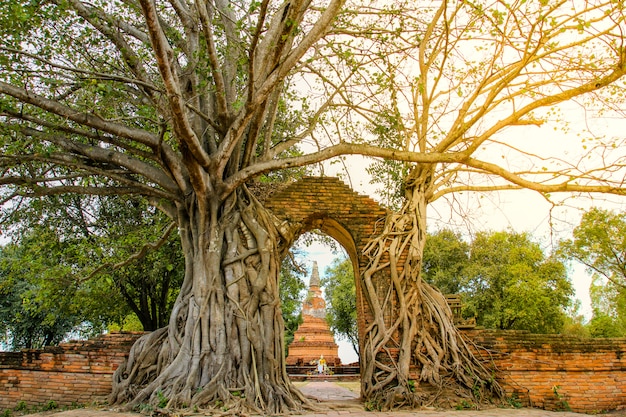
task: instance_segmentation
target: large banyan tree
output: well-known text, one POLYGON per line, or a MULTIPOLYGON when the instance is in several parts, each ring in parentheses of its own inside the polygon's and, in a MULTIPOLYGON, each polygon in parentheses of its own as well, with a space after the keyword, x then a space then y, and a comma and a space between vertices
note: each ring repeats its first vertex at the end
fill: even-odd
POLYGON ((185 257, 185 279, 167 326, 138 340, 126 365, 116 373, 111 401, 134 406, 145 402, 162 405, 239 407, 270 413, 301 409, 306 400, 289 381, 283 361, 283 330, 278 293, 279 262, 295 237, 282 235, 272 216, 250 190, 250 184, 278 172, 354 153, 378 158, 373 173, 402 177, 403 205, 367 249, 371 262, 360 278, 374 318, 362 342, 363 396, 378 407, 426 404, 444 386, 464 395, 500 391, 490 382, 491 374, 475 359, 454 327, 443 296, 420 279, 428 204, 459 192, 531 189, 541 193, 623 193, 624 147, 611 137, 591 141, 582 160, 574 151, 580 142, 554 140, 555 147, 540 146, 557 136, 555 106, 574 98, 618 111, 626 66, 623 2, 610 0, 566 1, 419 1, 195 0, 61 0, 24 2, 9 0, 0 5, 0 160, 3 210, 19 210, 21 200, 56 194, 128 195, 144 199, 168 215, 177 227, 185 257), (390 296, 377 294, 371 280, 377 270, 392 267, 390 296), (513 134, 515 128, 530 126, 543 143, 513 134), (388 324, 381 315, 392 298, 398 315, 388 324), (399 357, 384 357, 394 347, 399 357), (564 142, 572 157, 563 155, 564 142))

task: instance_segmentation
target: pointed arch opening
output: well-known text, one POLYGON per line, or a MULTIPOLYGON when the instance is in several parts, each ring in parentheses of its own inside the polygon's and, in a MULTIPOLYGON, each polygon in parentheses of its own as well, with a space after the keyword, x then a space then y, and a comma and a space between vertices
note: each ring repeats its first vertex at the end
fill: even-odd
POLYGON ((299 237, 308 232, 316 230, 336 240, 345 251, 350 261, 355 278, 357 321, 359 345, 362 345, 366 327, 371 320, 372 315, 361 290, 360 276, 368 261, 363 255, 363 249, 371 237, 382 227, 387 211, 369 197, 357 193, 337 178, 329 177, 306 177, 283 188, 267 198, 264 204, 276 217, 281 225, 284 249, 291 247, 299 237))

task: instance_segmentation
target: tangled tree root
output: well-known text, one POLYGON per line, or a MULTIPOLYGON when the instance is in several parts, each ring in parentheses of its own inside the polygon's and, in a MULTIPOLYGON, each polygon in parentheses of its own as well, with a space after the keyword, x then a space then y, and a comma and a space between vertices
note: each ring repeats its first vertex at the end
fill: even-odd
POLYGON ((425 236, 425 219, 418 214, 425 209, 425 204, 418 204, 417 208, 409 206, 402 214, 388 215, 382 233, 371 240, 365 251, 370 260, 369 264, 362 274, 363 294, 372 311, 373 320, 366 330, 362 359, 362 381, 366 408, 374 410, 388 410, 405 407, 412 408, 469 404, 477 406, 481 404, 501 403, 505 396, 504 391, 495 380, 493 374, 474 354, 454 324, 452 313, 444 296, 436 289, 421 279, 421 261, 425 236), (380 270, 390 270, 389 285, 385 285, 385 279, 376 278, 380 270))
POLYGON ((277 232, 268 214, 244 188, 221 206, 211 206, 215 213, 208 216, 202 208, 179 226, 186 264, 185 279, 171 315, 169 325, 139 339, 132 348, 127 362, 115 372, 110 403, 124 404, 127 409, 147 408, 152 410, 207 409, 220 413, 286 414, 314 408, 309 400, 289 381, 284 362, 283 324, 278 287, 280 265, 277 232))
POLYGON ((185 381, 184 373, 173 372, 176 360, 164 367, 163 356, 170 356, 167 340, 167 328, 162 328, 139 339, 132 348, 128 359, 114 374, 113 391, 108 400, 112 404, 123 405, 124 409, 143 412, 148 412, 152 415, 184 415, 188 413, 206 413, 206 415, 289 414, 306 410, 313 411, 320 409, 309 400, 291 383, 274 386, 268 383, 257 387, 254 383, 242 384, 238 387, 228 387, 222 382, 216 381, 220 374, 203 386, 193 391, 186 388, 180 381, 185 381), (259 398, 264 398, 263 402, 264 408, 259 407, 259 398), (255 389, 260 387, 260 393, 255 389))

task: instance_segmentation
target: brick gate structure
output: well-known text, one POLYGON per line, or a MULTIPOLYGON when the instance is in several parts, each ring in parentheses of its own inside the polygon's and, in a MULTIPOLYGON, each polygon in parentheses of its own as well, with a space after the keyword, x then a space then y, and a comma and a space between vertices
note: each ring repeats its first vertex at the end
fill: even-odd
MULTIPOLYGON (((363 255, 363 250, 369 239, 382 229, 388 211, 369 197, 358 194, 338 178, 332 177, 306 177, 291 184, 267 198, 263 205, 281 220, 281 233, 292 241, 282 242, 287 248, 292 246, 296 239, 304 233, 314 230, 319 230, 333 238, 343 246, 351 259, 355 278, 359 277, 361 272, 367 265, 367 260, 363 255)), ((360 281, 355 279, 359 340, 363 340, 366 323, 370 321, 371 314, 362 295, 360 281)), ((382 277, 386 273, 382 271, 380 281, 390 281, 382 277)))

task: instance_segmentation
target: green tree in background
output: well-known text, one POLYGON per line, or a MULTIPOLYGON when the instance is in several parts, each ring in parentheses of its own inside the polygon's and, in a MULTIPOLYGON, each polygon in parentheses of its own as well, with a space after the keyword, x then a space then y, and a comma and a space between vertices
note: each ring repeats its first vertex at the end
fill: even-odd
POLYGON ((112 294, 100 299, 92 299, 86 286, 81 286, 72 277, 71 269, 77 265, 67 262, 67 249, 73 243, 60 241, 55 233, 45 228, 37 228, 24 235, 19 244, 8 244, 0 249, 0 341, 14 350, 22 348, 37 348, 57 344, 69 334, 92 334, 102 331, 111 315, 116 311, 116 300, 123 305, 121 301, 112 294), (92 309, 93 305, 106 303, 106 308, 92 309))
POLYGON ((625 330, 622 323, 615 318, 598 309, 594 309, 592 318, 587 325, 588 332, 591 337, 598 338, 606 338, 623 337, 625 334, 625 330))
POLYGON ((573 287, 567 277, 565 265, 555 258, 545 256, 539 244, 533 242, 528 233, 502 232, 482 232, 477 234, 471 245, 470 252, 470 264, 465 271, 467 282, 464 292, 465 312, 475 316, 479 325, 496 329, 522 329, 537 333, 556 333, 562 329, 565 318, 565 309, 570 303, 570 298, 573 294, 573 287))
POLYGON ((436 287, 444 294, 458 294, 462 292, 465 284, 464 271, 467 267, 469 262, 470 245, 464 241, 459 234, 447 229, 443 229, 433 233, 429 233, 426 242, 424 250, 422 270, 423 278, 428 282, 436 287))
POLYGON ((150 208, 144 201, 115 196, 100 199, 95 208, 94 232, 84 237, 94 239, 91 235, 96 235, 95 239, 101 249, 101 255, 90 263, 91 273, 85 278, 100 281, 104 280, 103 285, 110 284, 120 294, 129 310, 137 316, 144 330, 153 331, 166 325, 184 277, 185 264, 179 239, 174 227, 163 213, 150 208))
POLYGON ((446 228, 428 235, 423 261, 423 278, 443 292, 462 295, 465 316, 476 316, 478 324, 490 328, 527 330, 538 333, 557 332, 567 329, 568 333, 584 335, 588 332, 583 328, 582 317, 573 313, 568 308, 573 291, 562 263, 552 258, 547 258, 538 244, 534 242, 528 234, 508 231, 478 233, 470 244, 466 243, 459 234, 446 228))
POLYGON ((351 261, 347 258, 335 258, 330 266, 326 269, 324 277, 321 282, 324 289, 324 296, 327 307, 327 319, 331 329, 338 338, 347 340, 352 346, 357 355, 359 354, 358 331, 357 325, 355 280, 351 261))
POLYGON ((280 291, 281 309, 283 320, 285 324, 285 354, 287 354, 289 345, 293 340, 295 331, 302 322, 301 307, 306 286, 302 278, 305 273, 304 269, 298 265, 296 260, 300 252, 297 248, 292 250, 292 253, 284 258, 281 265, 280 278, 280 291))
POLYGON ((580 300, 576 299, 571 304, 566 310, 563 327, 560 333, 583 338, 590 337, 590 333, 584 314, 581 313, 581 306, 582 304, 580 300))
MULTIPOLYGON (((109 326, 120 328, 130 314, 134 314, 142 327, 135 330, 154 330, 166 324, 183 278, 184 264, 179 242, 161 213, 149 209, 141 201, 117 196, 75 196, 50 196, 24 201, 21 211, 7 211, 7 236, 12 238, 12 243, 3 248, 3 263, 2 284, 3 292, 29 308, 29 314, 18 313, 23 325, 38 326, 51 322, 64 322, 66 326, 53 326, 56 331, 54 337, 48 337, 44 344, 57 343, 70 335, 74 337, 96 333, 109 326), (46 321, 38 319, 42 313, 47 317, 46 321)), ((5 334, 13 348, 28 347, 28 340, 19 337, 15 307, 2 310, 0 318, 7 330, 5 334)))
POLYGON ((593 315, 589 325, 590 334, 594 337, 614 337, 626 335, 626 217, 624 213, 597 208, 592 208, 583 214, 579 223, 574 229, 572 239, 565 240, 560 243, 560 254, 567 259, 575 261, 585 266, 587 271, 592 277, 590 292, 593 310, 593 315))

